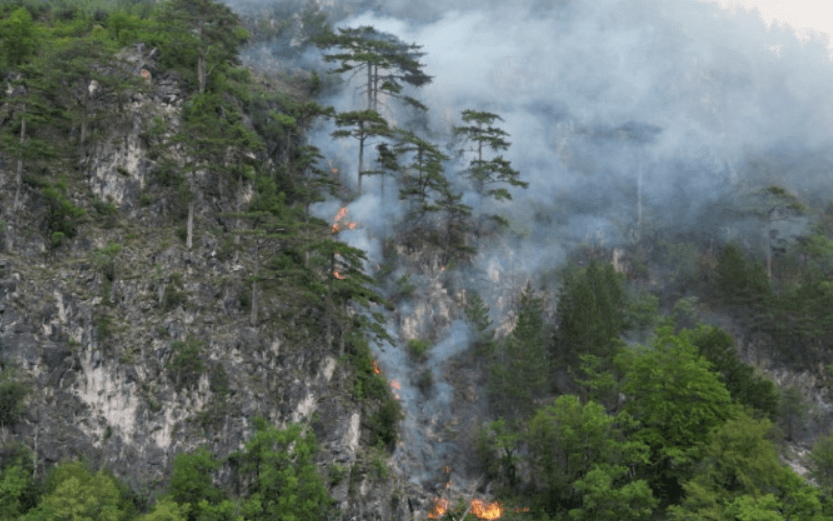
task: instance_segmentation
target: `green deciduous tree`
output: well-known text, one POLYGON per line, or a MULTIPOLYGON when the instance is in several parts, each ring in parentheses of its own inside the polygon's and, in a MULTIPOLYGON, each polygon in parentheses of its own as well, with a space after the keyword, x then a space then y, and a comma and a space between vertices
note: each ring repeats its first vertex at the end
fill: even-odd
POLYGON ((285 430, 278 430, 259 416, 253 419, 254 431, 251 440, 246 443, 242 459, 241 473, 248 483, 248 494, 241 509, 243 516, 250 521, 281 519, 289 521, 316 521, 326 514, 331 503, 322 478, 313 457, 318 448, 314 435, 299 425, 290 424, 285 430))
POLYGON ((574 395, 564 395, 538 411, 529 424, 527 442, 540 505, 551 516, 567 510, 573 519, 612 519, 621 516, 627 519, 647 519, 657 503, 645 481, 633 479, 633 470, 647 462, 648 447, 641 442, 625 439, 622 427, 631 423, 627 416, 622 416, 620 420, 608 415, 600 404, 593 402, 582 404, 574 395))
POLYGON ((155 505, 152 511, 139 517, 137 521, 188 521, 189 505, 181 505, 169 498, 161 498, 155 505))
POLYGON ((818 484, 823 495, 828 496, 833 495, 833 437, 829 434, 821 437, 815 441, 809 456, 809 465, 811 472, 811 476, 818 484))
POLYGON ((209 452, 206 447, 202 446, 193 452, 177 454, 174 459, 169 491, 171 499, 185 508, 179 508, 179 512, 187 512, 187 521, 200 521, 202 511, 201 502, 206 502, 205 506, 218 504, 223 496, 223 492, 213 485, 212 473, 220 467, 220 463, 209 452))
POLYGON ((731 335, 715 326, 701 326, 692 332, 690 337, 692 344, 698 348, 699 352, 713 364, 713 369, 720 374, 726 387, 733 399, 739 403, 752 407, 772 420, 776 419, 779 413, 778 392, 773 382, 765 377, 755 374, 754 368, 744 363, 739 359, 735 342, 731 335))
POLYGON ((622 391, 626 397, 624 409, 640 422, 641 427, 633 436, 651 447, 651 485, 657 495, 672 502, 680 498, 681 484, 689 478, 692 466, 701 456, 710 431, 728 418, 731 412, 731 397, 710 364, 691 342, 690 332, 685 331, 675 337, 670 327, 658 328, 656 339, 650 348, 644 347, 623 350, 617 357, 617 364, 623 376, 622 391))
POLYGON ((780 463, 775 445, 767 438, 772 425, 767 419, 755 420, 739 410, 731 419, 713 429, 696 473, 690 481, 685 484, 685 498, 679 506, 672 506, 669 511, 672 520, 710 519, 732 521, 738 519, 761 520, 776 519, 794 519, 821 520, 821 506, 817 491, 791 470, 780 463))
POLYGON ((118 489, 113 480, 102 472, 91 474, 80 462, 63 463, 54 469, 46 481, 46 493, 39 504, 21 519, 28 521, 54 521, 58 520, 75 521, 126 521, 124 512, 120 507, 121 497, 118 489))

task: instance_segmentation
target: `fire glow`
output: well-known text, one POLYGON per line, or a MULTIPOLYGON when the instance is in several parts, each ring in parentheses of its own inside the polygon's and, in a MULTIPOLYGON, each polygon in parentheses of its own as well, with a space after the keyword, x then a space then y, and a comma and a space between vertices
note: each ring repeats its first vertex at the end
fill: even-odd
POLYGON ((357 227, 355 222, 347 222, 343 224, 338 223, 345 217, 348 212, 348 208, 344 207, 339 210, 339 211, 334 219, 333 224, 331 229, 331 233, 337 233, 346 227, 348 229, 353 230, 357 227))
POLYGON ((338 270, 334 270, 333 273, 334 277, 339 280, 345 280, 346 278, 346 276, 341 275, 338 270))
POLYGON ((372 361, 373 369, 375 374, 380 374, 380 370, 375 360, 372 361))
POLYGON ((392 387, 398 390, 399 390, 402 388, 397 380, 393 380, 391 383, 392 387))
POLYGON ((483 500, 473 499, 471 503, 471 512, 480 519, 484 519, 488 520, 497 519, 501 517, 503 513, 502 505, 498 501, 487 504, 483 500))
POLYGON ((428 513, 427 517, 430 519, 440 519, 446 513, 449 503, 447 499, 443 498, 434 499, 434 506, 432 510, 428 513))

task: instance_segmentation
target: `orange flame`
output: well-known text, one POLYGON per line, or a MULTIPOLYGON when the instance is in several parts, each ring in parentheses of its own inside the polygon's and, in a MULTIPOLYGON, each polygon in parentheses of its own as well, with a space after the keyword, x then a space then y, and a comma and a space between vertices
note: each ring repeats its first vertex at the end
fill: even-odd
POLYGON ((331 172, 335 174, 339 173, 338 172, 338 168, 333 167, 332 169, 331 167, 331 172))
POLYGON ((529 511, 529 507, 525 507, 521 508, 520 507, 516 507, 514 510, 516 514, 517 513, 527 512, 529 511))
MULTIPOLYGON (((339 210, 339 211, 333 221, 333 224, 331 229, 331 233, 337 233, 343 229, 342 225, 337 224, 348 212, 348 208, 344 207, 339 210)), ((347 228, 352 230, 356 228, 356 222, 348 222, 344 224, 347 228)))
POLYGON ((375 360, 373 360, 372 363, 374 369, 374 373, 377 374, 381 373, 380 372, 380 370, 375 360))
POLYGON ((445 269, 444 265, 442 268, 441 266, 441 271, 444 271, 445 269))
POLYGON ((434 499, 434 506, 432 510, 428 513, 427 517, 430 519, 438 519, 442 517, 446 513, 449 503, 448 499, 442 498, 434 499))
POLYGON ((471 512, 480 519, 485 519, 489 520, 501 518, 503 511, 502 505, 498 502, 494 502, 487 505, 483 500, 473 499, 471 503, 471 512))
POLYGON ((397 380, 393 380, 391 383, 391 384, 395 389, 400 390, 401 388, 399 383, 397 380))
POLYGON ((150 77, 150 72, 147 70, 142 68, 141 75, 144 79, 149 79, 150 77))
POLYGON ((334 270, 333 273, 334 277, 337 279, 341 280, 345 280, 346 278, 346 276, 341 275, 338 270, 334 270))

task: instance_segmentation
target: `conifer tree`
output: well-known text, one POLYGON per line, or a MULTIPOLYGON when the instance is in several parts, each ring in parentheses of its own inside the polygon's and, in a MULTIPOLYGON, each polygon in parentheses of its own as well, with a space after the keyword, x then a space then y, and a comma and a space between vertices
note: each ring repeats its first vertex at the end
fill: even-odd
POLYGON ((412 132, 399 130, 397 136, 397 142, 394 147, 397 156, 406 153, 412 154, 412 162, 404 168, 405 174, 401 184, 400 193, 400 199, 407 200, 411 203, 411 212, 417 222, 429 212, 436 212, 442 209, 438 201, 449 187, 450 183, 444 175, 442 162, 448 160, 448 156, 442 153, 437 146, 419 137, 412 132))
POLYGON ((330 33, 314 39, 317 45, 322 48, 339 47, 343 51, 324 55, 325 62, 340 62, 340 66, 330 72, 340 73, 354 71, 353 75, 359 72, 366 73, 366 80, 361 92, 367 96, 366 110, 378 111, 379 93, 400 99, 404 102, 419 109, 426 110, 425 106, 411 96, 402 96, 403 82, 415 87, 420 87, 430 82, 431 78, 422 71, 423 66, 417 60, 425 54, 417 50, 422 47, 415 44, 405 44, 392 34, 379 32, 369 25, 356 28, 338 29, 339 34, 330 33))
POLYGON ((238 51, 248 36, 246 32, 240 25, 237 15, 232 12, 230 8, 214 0, 170 0, 165 6, 161 15, 162 29, 171 38, 169 51, 182 53, 185 59, 195 70, 199 95, 205 93, 208 87, 208 79, 213 70, 221 65, 238 63, 238 51), (193 50, 193 59, 188 55, 193 50))
POLYGON ((473 291, 469 293, 469 302, 465 310, 469 323, 475 334, 474 351, 478 358, 478 364, 482 360, 490 363, 495 353, 496 343, 494 337, 494 329, 489 318, 489 309, 488 307, 477 292, 473 291))
POLYGON ((534 409, 534 400, 541 398, 547 393, 549 385, 549 363, 547 359, 545 328, 543 320, 543 299, 535 296, 529 282, 522 292, 520 298, 517 322, 512 332, 503 344, 501 355, 490 369, 490 382, 492 389, 492 395, 499 415, 514 419, 527 419, 534 409))
POLYGON ((574 366, 578 366, 578 355, 593 355, 599 358, 604 366, 608 366, 616 350, 617 340, 626 327, 627 296, 624 289, 622 276, 614 271, 613 265, 592 261, 586 269, 571 265, 564 270, 563 284, 558 301, 558 328, 555 334, 557 357, 574 366))
POLYGON ((445 215, 445 227, 443 241, 444 256, 442 262, 445 266, 451 259, 463 259, 477 252, 476 248, 466 244, 466 236, 473 229, 470 219, 472 212, 471 207, 461 202, 463 193, 454 193, 449 184, 442 188, 441 195, 436 202, 445 215))
MULTIPOLYGON (((484 147, 496 152, 503 150, 507 150, 510 144, 505 138, 508 134, 504 130, 491 126, 495 120, 503 121, 498 115, 483 111, 463 110, 462 115, 462 120, 470 125, 454 127, 454 135, 463 139, 467 142, 475 145, 476 158, 471 160, 468 169, 462 174, 471 180, 477 193, 483 196, 489 196, 498 201, 511 199, 511 195, 505 185, 527 188, 529 184, 519 179, 520 173, 512 168, 510 162, 499 155, 489 160, 484 160, 483 155, 484 147)), ((506 220, 498 216, 491 217, 508 226, 506 220)))
POLYGON ((254 431, 241 456, 242 464, 241 471, 249 483, 247 497, 242 506, 241 513, 245 519, 253 521, 280 519, 303 521, 315 521, 326 518, 331 500, 314 459, 319 447, 313 433, 300 425, 290 424, 286 429, 278 430, 261 417, 255 417, 253 421, 254 431))
POLYGON ((337 138, 346 137, 352 137, 358 140, 359 144, 358 167, 357 179, 358 185, 358 192, 361 196, 362 184, 362 178, 365 174, 364 169, 364 155, 366 140, 373 137, 387 136, 391 135, 391 130, 387 123, 376 111, 370 110, 361 111, 345 112, 336 115, 336 125, 340 127, 353 127, 349 129, 333 131, 332 136, 337 138))

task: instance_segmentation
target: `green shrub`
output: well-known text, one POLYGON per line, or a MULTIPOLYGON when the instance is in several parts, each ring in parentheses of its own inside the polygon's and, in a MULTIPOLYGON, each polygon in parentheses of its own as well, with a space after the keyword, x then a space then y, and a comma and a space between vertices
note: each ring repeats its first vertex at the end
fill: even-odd
POLYGON ((115 330, 112 317, 105 313, 97 313, 94 318, 99 342, 103 342, 111 338, 115 330))
POLYGON ((410 356, 414 359, 418 361, 425 361, 430 344, 429 342, 417 339, 413 339, 407 342, 406 347, 410 356))
POLYGON ((343 482, 346 475, 346 471, 345 467, 337 463, 336 462, 328 468, 330 484, 332 486, 338 486, 343 482))
POLYGON ((115 257, 121 252, 122 248, 120 244, 110 241, 109 241, 106 246, 100 249, 96 250, 94 260, 95 264, 102 272, 105 276, 107 280, 112 281, 115 279, 115 257))
POLYGON ((53 247, 57 246, 66 238, 74 237, 81 219, 86 213, 83 209, 72 203, 66 196, 68 184, 66 175, 62 175, 59 180, 41 189, 41 193, 45 200, 47 209, 46 222, 47 231, 53 247))
POLYGON ((430 368, 426 368, 420 375, 417 381, 417 386, 424 395, 428 394, 433 386, 434 380, 433 374, 430 368))
POLYGON ((26 410, 24 402, 30 390, 28 386, 19 379, 14 371, 7 369, 0 376, 0 424, 7 426, 16 425, 26 410))
POLYGON ((177 389, 180 390, 196 386, 200 376, 206 369, 205 363, 202 359, 202 347, 203 343, 198 341, 191 341, 185 342, 179 341, 175 341, 170 344, 172 355, 169 364, 171 368, 171 373, 174 378, 177 389))
POLYGON ((181 273, 172 273, 170 276, 170 282, 166 285, 163 296, 163 309, 166 311, 170 311, 187 302, 188 298, 188 293, 182 289, 183 283, 181 273))
POLYGON ((367 419, 366 425, 370 431, 371 437, 371 445, 385 447, 392 451, 398 438, 398 422, 404 417, 400 402, 390 395, 367 419))
POLYGON ((386 458, 383 450, 373 449, 372 448, 369 460, 371 473, 376 480, 380 482, 385 481, 388 477, 389 471, 386 458))

